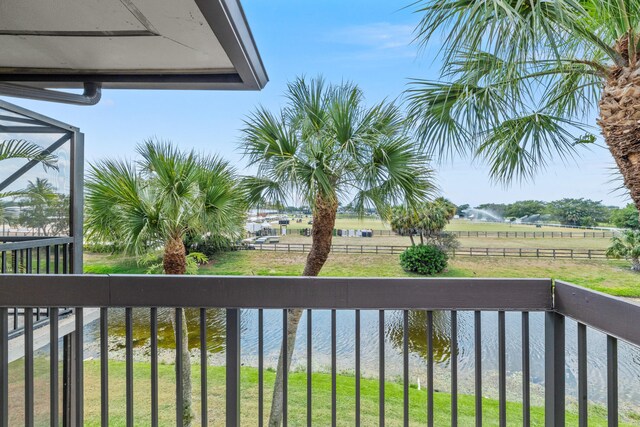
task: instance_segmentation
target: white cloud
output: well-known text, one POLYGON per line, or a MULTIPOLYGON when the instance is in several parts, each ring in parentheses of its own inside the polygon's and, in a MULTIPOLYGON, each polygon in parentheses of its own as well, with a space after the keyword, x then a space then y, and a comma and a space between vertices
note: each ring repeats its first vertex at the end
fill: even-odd
POLYGON ((393 24, 386 22, 381 22, 362 25, 350 26, 334 30, 327 35, 327 42, 352 46, 356 49, 355 55, 360 59, 384 59, 405 57, 406 58, 415 58, 417 54, 417 46, 412 43, 414 37, 413 33, 414 29, 414 25, 404 24, 393 24))

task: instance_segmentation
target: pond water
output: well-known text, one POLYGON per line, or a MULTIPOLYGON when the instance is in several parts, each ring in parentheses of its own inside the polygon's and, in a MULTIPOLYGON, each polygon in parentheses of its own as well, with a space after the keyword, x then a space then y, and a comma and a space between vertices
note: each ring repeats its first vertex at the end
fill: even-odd
MULTIPOLYGON (((498 316, 496 312, 482 312, 482 347, 483 395, 496 398, 498 385, 498 316)), ((451 342, 450 337, 450 312, 434 312, 434 380, 436 389, 447 392, 450 387, 451 342)), ((459 391, 463 393, 473 393, 474 382, 474 312, 458 312, 458 353, 459 391)), ((619 347, 619 390, 621 407, 634 408, 640 400, 640 349, 620 342, 619 347)), ((506 313, 506 334, 507 398, 518 401, 521 397, 521 313, 506 313)), ((588 376, 590 400, 606 403, 606 336, 599 332, 588 328, 588 376)), ((422 311, 409 311, 410 382, 425 385, 427 375, 426 313, 422 311)), ((530 362, 533 404, 542 404, 544 376, 544 313, 530 313, 530 362)), ((387 380, 402 377, 402 311, 385 311, 385 370, 387 380)), ((362 310, 361 315, 361 369, 364 376, 377 377, 379 360, 378 311, 362 310)), ((355 360, 355 310, 337 310, 337 372, 354 372, 355 360)), ((320 371, 329 371, 331 360, 331 312, 327 310, 313 310, 313 369, 320 371)), ((264 310, 264 354, 266 367, 275 367, 282 341, 282 310, 264 310)), ((242 365, 258 367, 258 310, 243 310, 241 318, 242 365)), ((567 395, 570 399, 577 394, 577 327, 575 322, 566 319, 566 360, 567 395)), ((225 310, 207 310, 207 345, 210 353, 223 355, 225 349, 225 310)), ((134 346, 146 346, 149 342, 149 309, 134 309, 134 346)), ((292 363, 293 369, 304 369, 306 365, 306 310, 299 325, 297 340, 292 363)), ((160 309, 159 314, 159 347, 174 348, 173 331, 170 320, 174 310, 160 309)), ((186 310, 191 348, 199 347, 198 310, 186 310)), ((124 310, 112 309, 109 316, 111 336, 124 337, 124 310)), ((86 330, 86 340, 96 343, 99 339, 98 323, 94 322, 86 330)))

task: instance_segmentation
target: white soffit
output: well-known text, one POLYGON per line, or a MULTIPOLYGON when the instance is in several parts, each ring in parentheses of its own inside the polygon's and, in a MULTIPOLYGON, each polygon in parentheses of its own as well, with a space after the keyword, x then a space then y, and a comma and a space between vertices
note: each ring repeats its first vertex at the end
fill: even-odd
POLYGON ((241 6, 237 0, 0 0, 0 81, 19 83, 42 87, 80 87, 83 82, 102 83, 105 88, 227 89, 260 89, 268 80, 241 6))

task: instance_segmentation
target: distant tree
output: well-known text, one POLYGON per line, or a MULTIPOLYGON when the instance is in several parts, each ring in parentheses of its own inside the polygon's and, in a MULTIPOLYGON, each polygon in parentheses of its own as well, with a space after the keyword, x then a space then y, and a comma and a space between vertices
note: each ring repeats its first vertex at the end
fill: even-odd
POLYGON ((616 227, 621 228, 636 229, 640 229, 639 216, 638 210, 633 203, 629 203, 628 205, 621 209, 616 209, 611 212, 611 221, 616 227))
POLYGON ((420 236, 420 245, 429 244, 434 245, 446 251, 459 246, 456 238, 451 234, 443 232, 446 226, 455 215, 454 205, 450 202, 443 198, 439 198, 432 202, 425 202, 413 208, 404 206, 395 207, 392 211, 391 222, 392 229, 397 233, 404 236, 409 236, 413 246, 417 245, 414 239, 415 235, 420 236))
POLYGON ((457 215, 461 218, 467 217, 466 216, 466 212, 465 211, 471 207, 469 204, 463 204, 457 206, 457 215))
POLYGON ((484 210, 490 212, 490 213, 500 217, 504 217, 507 206, 506 204, 486 203, 476 206, 476 209, 484 210))
POLYGON ((435 204, 440 204, 445 210, 447 214, 449 220, 450 220, 455 216, 457 211, 457 207, 454 203, 447 199, 443 197, 439 197, 434 200, 435 204))
POLYGON ((631 269, 636 272, 640 272, 640 230, 632 230, 630 231, 626 231, 620 236, 614 236, 612 239, 612 245, 608 248, 606 253, 607 257, 618 259, 628 259, 632 264, 631 269))
POLYGON ((517 201, 507 206, 505 210, 505 216, 510 217, 522 218, 522 217, 534 215, 539 215, 544 213, 546 209, 547 205, 545 202, 536 200, 525 200, 523 201, 517 201))
POLYGON ((417 218, 415 214, 415 210, 407 208, 406 206, 397 206, 392 209, 390 223, 393 231, 402 236, 409 236, 412 245, 415 245, 414 237, 417 233, 416 227, 417 225, 417 218))
POLYGON ((22 226, 37 230, 38 235, 48 236, 50 233, 50 226, 52 222, 54 213, 53 208, 59 196, 55 193, 53 185, 46 179, 39 178, 34 181, 29 181, 26 188, 22 191, 23 195, 19 201, 20 211, 18 221, 22 226))
POLYGON ((585 226, 594 226, 601 222, 606 222, 609 218, 609 212, 605 206, 599 201, 595 201, 588 199, 581 198, 577 199, 566 198, 560 200, 554 201, 549 204, 548 211, 551 214, 564 225, 585 226))

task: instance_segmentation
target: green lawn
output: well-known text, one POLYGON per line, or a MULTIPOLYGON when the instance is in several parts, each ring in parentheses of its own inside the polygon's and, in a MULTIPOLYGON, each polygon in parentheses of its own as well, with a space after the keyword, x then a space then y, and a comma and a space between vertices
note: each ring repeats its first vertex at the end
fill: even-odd
MULTIPOLYGON (((563 280, 614 295, 628 297, 640 297, 640 275, 630 271, 626 262, 605 260, 584 260, 484 257, 464 257, 460 256, 450 260, 449 269, 439 277, 541 277, 563 280)), ((200 274, 223 275, 261 275, 292 276, 301 275, 306 257, 305 253, 293 253, 257 251, 240 251, 220 254, 207 265, 200 268, 200 274)), ((350 254, 331 254, 322 272, 322 276, 353 277, 416 277, 400 269, 398 255, 350 254)), ((85 272, 97 274, 115 273, 128 274, 144 273, 145 269, 137 265, 134 259, 124 257, 85 253, 85 272)))
MULTIPOLYGON (((109 365, 109 426, 125 426, 126 405, 125 394, 125 362, 110 360, 109 365)), ((100 389, 101 385, 100 364, 99 360, 87 360, 84 365, 84 400, 85 426, 100 426, 100 389)), ((225 367, 209 366, 207 370, 207 387, 208 413, 210 425, 224 425, 225 409, 225 367)), ((139 426, 150 425, 150 363, 137 361, 134 365, 134 418, 139 426)), ((159 425, 175 425, 175 367, 169 364, 159 364, 159 425)), ((241 392, 242 426, 257 426, 258 408, 258 372, 257 368, 243 367, 241 371, 241 392)), ((9 425, 24 425, 24 370, 23 359, 9 365, 9 425)), ((35 426, 49 426, 48 359, 40 357, 34 360, 35 376, 35 426)), ((327 373, 313 373, 313 424, 320 426, 329 425, 331 414, 331 376, 327 373)), ((337 376, 337 403, 338 425, 349 426, 354 424, 355 410, 355 377, 347 372, 337 376)), ((306 425, 306 372, 292 372, 289 377, 289 425, 306 425)), ((362 378, 361 383, 361 415, 362 425, 378 425, 379 384, 376 379, 362 378)), ((401 382, 387 381, 385 385, 385 419, 388 426, 402 426, 403 402, 403 388, 401 382)), ((418 390, 415 384, 411 384, 409 394, 410 422, 420 425, 426 424, 426 411, 427 395, 424 389, 418 390)), ((434 425, 447 425, 450 421, 450 394, 437 391, 434 395, 434 425)), ((459 425, 473 425, 475 417, 474 396, 461 393, 458 397, 458 415, 459 425)), ((483 398, 483 425, 498 426, 498 400, 483 398)), ((200 365, 192 365, 192 376, 195 416, 195 426, 200 424, 200 365)), ((273 370, 264 370, 264 414, 268 416, 275 374, 273 370)), ((589 426, 606 426, 606 410, 600 405, 590 404, 589 426)), ((516 402, 507 402, 507 425, 522 425, 522 405, 516 402)), ((533 406, 531 410, 532 426, 544 426, 544 408, 533 406)), ((575 405, 568 405, 567 425, 577 425, 575 405)), ((638 425, 629 422, 637 422, 637 413, 625 414, 620 426, 638 425)))
MULTIPOLYGON (((241 393, 242 425, 257 426, 258 408, 258 369, 245 367, 241 371, 241 393)), ((110 361, 110 426, 125 426, 125 406, 124 391, 125 362, 110 361)), ((100 411, 98 394, 100 389, 100 366, 98 361, 87 361, 85 365, 85 426, 100 426, 100 411)), ((224 413, 225 367, 208 367, 208 414, 212 425, 223 425, 224 413)), ((160 365, 159 370, 160 409, 159 425, 175 425, 175 373, 173 365, 160 365)), ((325 373, 313 373, 313 424, 320 426, 329 425, 331 414, 331 376, 325 373)), ((148 363, 135 363, 134 369, 135 413, 136 425, 149 425, 150 367, 148 363)), ((294 372, 289 376, 289 424, 295 426, 306 425, 306 373, 294 372)), ((337 379, 337 403, 338 425, 349 426, 354 425, 355 407, 355 378, 350 375, 339 375, 337 379)), ((378 425, 378 380, 361 379, 361 409, 362 425, 378 425)), ((402 426, 403 387, 399 382, 387 382, 385 386, 385 417, 387 426, 402 426)), ((410 390, 410 422, 421 426, 426 423, 426 391, 412 386, 410 390)), ((450 421, 450 394, 437 392, 434 397, 434 425, 447 425, 450 421)), ((460 395, 458 406, 459 425, 473 425, 475 416, 474 398, 470 395, 460 395)), ((491 399, 483 399, 483 425, 498 426, 498 401, 491 399)), ((196 426, 200 419, 200 366, 193 367, 194 408, 196 412, 196 426)), ((510 402, 507 406, 507 425, 522 425, 522 405, 510 402)), ((593 405, 589 420, 590 426, 606 426, 606 413, 601 406, 593 405)), ((265 373, 265 417, 269 412, 272 386, 275 379, 275 373, 269 369, 265 373)), ((532 407, 531 413, 533 426, 544 426, 544 408, 532 407)), ((567 425, 577 425, 577 415, 572 412, 567 412, 567 425)))

